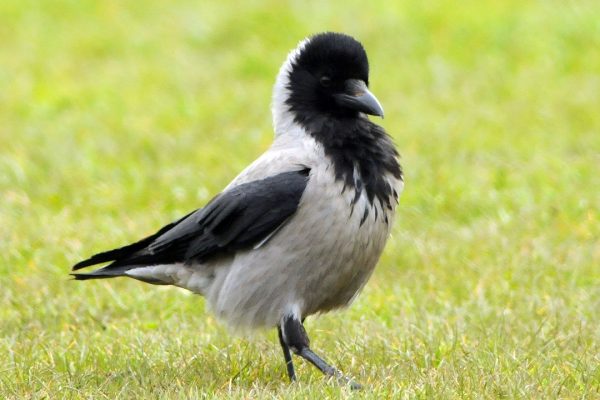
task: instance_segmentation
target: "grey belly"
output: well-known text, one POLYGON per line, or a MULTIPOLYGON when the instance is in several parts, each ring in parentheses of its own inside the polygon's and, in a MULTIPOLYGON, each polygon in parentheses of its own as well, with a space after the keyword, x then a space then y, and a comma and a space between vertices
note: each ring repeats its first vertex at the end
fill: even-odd
MULTIPOLYGON (((264 246, 258 249, 238 253, 227 266, 211 268, 212 283, 202 291, 216 315, 230 325, 236 327, 275 326, 283 315, 298 312, 303 316, 326 311, 349 304, 369 278, 380 256, 389 232, 389 227, 381 218, 377 219, 373 215, 360 225, 361 212, 350 214, 348 208, 338 209, 327 207, 315 208, 310 216, 307 210, 302 210, 264 246)), ((206 275, 206 265, 197 269, 199 275, 206 275)))

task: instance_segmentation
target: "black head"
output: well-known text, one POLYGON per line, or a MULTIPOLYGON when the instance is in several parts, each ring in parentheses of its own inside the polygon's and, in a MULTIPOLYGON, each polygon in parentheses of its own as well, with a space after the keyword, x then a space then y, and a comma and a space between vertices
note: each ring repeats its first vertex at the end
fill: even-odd
POLYGON ((383 110, 376 98, 368 91, 369 71, 368 58, 362 45, 350 36, 338 33, 323 33, 312 36, 299 47, 290 67, 288 84, 289 96, 286 101, 291 110, 301 119, 314 115, 348 118, 358 117, 360 113, 383 116, 383 110))
POLYGON ((390 184, 388 177, 402 178, 402 172, 397 159, 398 155, 391 139, 382 128, 368 120, 363 114, 383 116, 383 109, 373 94, 368 90, 369 66, 367 55, 362 45, 352 37, 338 33, 321 33, 304 40, 288 57, 279 72, 273 94, 273 116, 276 135, 299 134, 297 128, 321 145, 325 155, 331 162, 336 180, 343 181, 344 189, 353 187, 356 191, 353 204, 359 199, 361 193, 366 192, 369 203, 378 198, 382 208, 391 206, 398 194, 390 184))

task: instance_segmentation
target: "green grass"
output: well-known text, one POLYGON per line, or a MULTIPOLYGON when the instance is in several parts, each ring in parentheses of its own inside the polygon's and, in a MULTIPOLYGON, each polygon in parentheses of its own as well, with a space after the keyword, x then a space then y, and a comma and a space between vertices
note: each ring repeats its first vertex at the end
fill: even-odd
POLYGON ((276 1, 228 2, 172 1, 2 0, 0 12, 0 398, 194 398, 600 398, 600 4, 596 1, 408 1, 291 2, 285 6, 276 1), (357 394, 323 380, 314 369, 298 361, 299 384, 288 385, 275 332, 257 333, 249 339, 233 337, 205 309, 204 301, 177 289, 155 287, 128 280, 80 283, 67 280, 70 264, 94 252, 126 243, 205 203, 247 164, 268 147, 272 137, 269 103, 273 80, 288 51, 304 36, 322 30, 344 31, 362 39, 370 55, 372 88, 387 110, 382 125, 394 136, 402 154, 407 180, 392 238, 370 283, 349 311, 309 319, 307 326, 315 348, 368 387, 357 394))

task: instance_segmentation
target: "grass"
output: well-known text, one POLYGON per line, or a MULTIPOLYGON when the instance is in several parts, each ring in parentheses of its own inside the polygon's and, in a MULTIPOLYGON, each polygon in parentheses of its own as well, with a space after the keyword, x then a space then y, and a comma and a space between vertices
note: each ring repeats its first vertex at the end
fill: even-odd
POLYGON ((3 0, 0 11, 0 398, 600 398, 600 5, 595 1, 477 1, 337 2, 217 2, 175 1, 3 0), (387 111, 382 125, 393 135, 403 155, 406 183, 393 235, 370 283, 349 311, 309 319, 307 326, 315 348, 368 387, 358 394, 325 381, 314 369, 298 361, 300 383, 289 386, 274 332, 259 332, 249 339, 232 336, 206 311, 203 299, 172 288, 159 288, 127 280, 81 283, 68 281, 69 265, 91 253, 126 243, 205 203, 247 164, 268 147, 272 137, 269 106, 272 81, 288 51, 304 36, 322 30, 345 31, 363 40, 371 58, 372 87, 387 111))

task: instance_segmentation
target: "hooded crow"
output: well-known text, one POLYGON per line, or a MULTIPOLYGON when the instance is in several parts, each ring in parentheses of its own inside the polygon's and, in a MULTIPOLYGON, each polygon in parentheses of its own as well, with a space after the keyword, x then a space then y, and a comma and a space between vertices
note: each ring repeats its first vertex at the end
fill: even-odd
POLYGON ((361 387, 312 351, 303 323, 307 316, 347 306, 366 283, 378 261, 390 232, 399 195, 403 187, 403 176, 394 144, 383 128, 369 121, 366 114, 383 117, 383 107, 368 89, 369 67, 366 52, 360 43, 348 35, 337 33, 322 33, 306 38, 288 56, 277 76, 273 94, 272 109, 275 137, 272 146, 205 206, 164 227, 154 234, 127 246, 97 254, 74 265, 73 270, 104 263, 110 264, 89 273, 72 273, 77 280, 119 277, 123 276, 154 284, 178 286, 204 296, 218 318, 234 328, 277 327, 289 377, 292 381, 296 379, 291 354, 295 354, 307 360, 328 376, 333 376, 355 388, 361 387))

